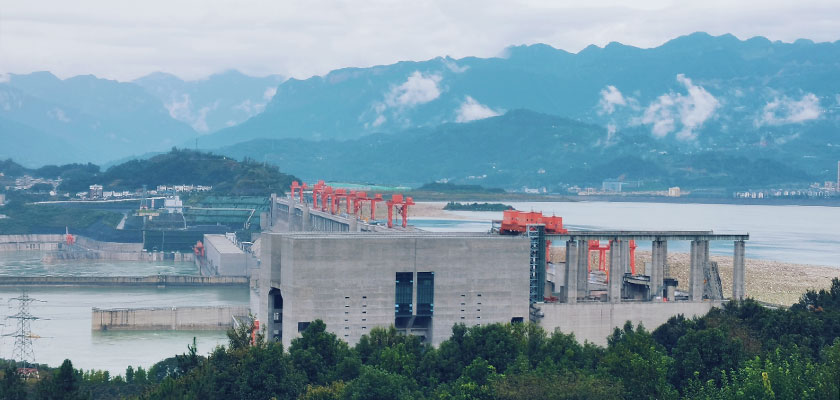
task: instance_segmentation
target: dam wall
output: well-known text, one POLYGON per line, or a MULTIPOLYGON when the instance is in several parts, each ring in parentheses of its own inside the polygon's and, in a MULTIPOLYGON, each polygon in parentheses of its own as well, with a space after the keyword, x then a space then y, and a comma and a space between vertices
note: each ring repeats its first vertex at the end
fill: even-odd
POLYGON ((191 252, 182 253, 178 252, 161 252, 143 251, 143 243, 127 243, 99 241, 82 236, 74 235, 75 243, 71 245, 66 244, 65 235, 57 234, 27 234, 23 235, 0 235, 0 252, 9 251, 46 251, 50 253, 44 256, 44 262, 53 262, 59 260, 96 260, 119 261, 163 261, 192 262, 195 255, 191 252))
POLYGON ((158 275, 142 277, 116 276, 106 277, 70 276, 29 276, 25 277, 9 276, 0 276, 0 286, 131 286, 153 286, 157 287, 180 286, 246 286, 250 283, 247 277, 234 277, 170 275, 158 275))
POLYGON ((64 241, 64 235, 52 234, 26 234, 24 235, 0 235, 0 252, 7 251, 20 251, 24 250, 45 251, 51 251, 58 250, 60 243, 64 241))
POLYGON ((247 306, 221 306, 217 307, 205 306, 197 307, 172 307, 150 308, 92 309, 92 322, 91 329, 96 331, 115 330, 131 331, 136 330, 227 330, 233 326, 233 317, 248 316, 249 310, 247 306))

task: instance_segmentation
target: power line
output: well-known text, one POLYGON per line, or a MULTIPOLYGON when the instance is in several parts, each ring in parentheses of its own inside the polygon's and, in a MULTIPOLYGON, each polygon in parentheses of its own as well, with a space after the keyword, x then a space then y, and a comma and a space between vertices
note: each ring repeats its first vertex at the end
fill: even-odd
POLYGON ((16 301, 18 304, 18 312, 5 318, 10 319, 17 320, 15 332, 3 336, 14 337, 14 345, 11 359, 22 365, 22 368, 29 368, 29 365, 33 364, 35 359, 34 352, 33 339, 41 338, 31 332, 31 321, 42 319, 31 314, 30 309, 30 303, 38 301, 42 301, 29 296, 25 289, 20 296, 14 298, 10 298, 9 302, 16 301))

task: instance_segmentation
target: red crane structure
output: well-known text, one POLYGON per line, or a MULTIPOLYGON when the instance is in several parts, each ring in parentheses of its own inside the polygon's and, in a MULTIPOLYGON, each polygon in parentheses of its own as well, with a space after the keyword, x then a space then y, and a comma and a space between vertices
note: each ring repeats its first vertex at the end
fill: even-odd
MULTIPOLYGON (((388 227, 393 229, 393 214, 395 209, 401 217, 402 226, 407 228, 408 212, 409 206, 414 205, 413 199, 399 194, 393 194, 391 200, 386 201, 382 194, 374 194, 370 197, 366 191, 357 191, 340 188, 334 188, 326 184, 322 179, 311 187, 312 195, 312 208, 335 215, 341 212, 343 199, 347 214, 358 218, 365 202, 370 202, 370 220, 376 220, 376 203, 385 202, 388 207, 388 227)), ((310 187, 305 183, 293 181, 290 188, 292 201, 299 197, 301 203, 305 203, 303 191, 310 187)), ((560 226, 563 220, 559 220, 560 226)))
MULTIPOLYGON (((606 251, 611 251, 612 241, 603 246, 598 240, 590 240, 588 248, 590 252, 595 251, 599 252, 599 271, 605 271, 607 280, 609 279, 609 269, 606 263, 606 251)), ((630 263, 631 274, 636 275, 635 258, 635 253, 637 246, 634 239, 629 241, 630 263)), ((591 272, 591 267, 589 269, 591 272)))
POLYGON ((527 225, 538 224, 545 224, 545 233, 554 234, 563 234, 569 232, 563 228, 562 217, 552 216, 543 216, 541 212, 526 212, 514 210, 504 210, 503 217, 499 232, 502 234, 511 234, 515 235, 525 233, 527 229, 527 225))
POLYGON ((370 218, 371 220, 375 220, 376 203, 379 202, 385 201, 381 194, 375 194, 373 198, 369 198, 368 201, 370 201, 370 218))
POLYGON ((291 199, 294 200, 296 196, 296 192, 299 192, 299 201, 300 203, 304 203, 304 192, 307 188, 307 184, 305 183, 300 184, 296 181, 293 181, 291 185, 291 199))
POLYGON ((393 194, 391 200, 386 201, 388 215, 387 222, 388 228, 393 228, 393 213, 395 206, 397 211, 401 216, 402 227, 406 229, 407 225, 408 207, 415 204, 413 201, 412 197, 405 197, 401 194, 393 194))

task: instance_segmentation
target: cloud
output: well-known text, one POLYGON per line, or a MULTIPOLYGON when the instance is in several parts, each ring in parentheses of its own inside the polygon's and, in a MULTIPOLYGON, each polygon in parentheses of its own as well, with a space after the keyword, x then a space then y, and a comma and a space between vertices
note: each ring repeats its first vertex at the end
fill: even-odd
POLYGON ((500 115, 500 113, 478 102, 470 96, 466 96, 465 101, 461 103, 457 111, 456 122, 460 123, 473 121, 496 116, 500 115))
POLYGON ((424 75, 418 71, 414 71, 407 79, 404 83, 391 89, 391 90, 385 97, 385 103, 391 107, 412 107, 421 104, 427 103, 436 99, 440 96, 441 91, 438 85, 442 78, 439 74, 424 75))
POLYGON ((462 73, 468 70, 470 66, 459 66, 453 59, 446 57, 447 58, 443 58, 443 63, 451 72, 458 73, 462 73))
POLYGON ((163 104, 169 112, 170 116, 175 119, 189 124, 194 130, 200 133, 205 133, 210 131, 206 121, 207 115, 218 107, 219 101, 209 106, 205 106, 198 110, 197 114, 193 112, 193 105, 189 94, 182 94, 180 100, 174 98, 168 103, 163 104))
POLYGON ((66 115, 66 114, 62 109, 58 108, 54 108, 54 109, 48 112, 48 116, 52 118, 65 123, 70 122, 70 120, 66 115))
POLYGON ((269 87, 264 91, 263 95, 263 99, 267 101, 269 101, 273 98, 277 91, 277 87, 269 87))
MULTIPOLYGON (((370 107, 375 116, 373 122, 364 122, 365 128, 378 127, 388 120, 386 113, 390 112, 392 119, 408 123, 401 116, 402 112, 413 107, 430 102, 440 97, 442 90, 439 84, 443 78, 438 73, 424 74, 415 70, 404 82, 397 86, 393 86, 384 95, 382 101, 376 102, 370 107)), ((359 116, 359 120, 369 120, 369 114, 366 112, 359 116)))
POLYGON ((623 106, 627 105, 627 101, 620 91, 615 86, 609 85, 600 91, 601 98, 599 102, 599 114, 612 114, 615 110, 617 106, 623 106))
POLYGON ((232 107, 235 110, 239 110, 244 112, 250 117, 256 115, 260 113, 265 109, 266 103, 262 103, 254 102, 249 99, 247 99, 232 107))
POLYGON ((696 132, 708 119, 712 118, 715 112, 720 106, 720 102, 702 87, 693 84, 691 80, 680 73, 675 79, 686 88, 687 94, 671 92, 660 96, 646 108, 643 115, 638 121, 643 124, 652 125, 652 134, 657 137, 664 137, 672 132, 676 132, 676 138, 683 140, 690 140, 696 138, 696 132))
POLYGON ((786 96, 778 97, 766 104, 759 119, 756 120, 756 126, 769 125, 777 125, 801 123, 819 118, 821 111, 819 100, 813 93, 805 93, 800 100, 795 100, 786 96))

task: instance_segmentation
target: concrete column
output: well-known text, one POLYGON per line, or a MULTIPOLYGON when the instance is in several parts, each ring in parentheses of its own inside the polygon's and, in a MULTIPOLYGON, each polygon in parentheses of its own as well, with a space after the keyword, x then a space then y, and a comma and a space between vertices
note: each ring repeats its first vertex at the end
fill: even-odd
POLYGON ((705 283, 705 275, 704 270, 708 261, 708 241, 698 240, 693 240, 691 243, 690 264, 689 283, 689 300, 694 301, 702 301, 705 283))
POLYGON ((589 295, 588 287, 589 275, 589 261, 588 240, 580 240, 577 242, 578 258, 578 263, 576 267, 578 268, 577 276, 578 284, 577 282, 578 298, 584 298, 589 295))
POLYGON ((665 273, 665 267, 667 260, 667 241, 663 240, 657 240, 652 242, 652 254, 651 271, 645 271, 650 276, 651 288, 651 293, 655 296, 662 296, 662 291, 664 283, 665 273))
POLYGON ((619 255, 623 273, 631 273, 630 266, 629 240, 621 240, 619 247, 619 255))
POLYGON ((571 304, 577 302, 578 292, 578 275, 579 271, 578 266, 580 264, 579 259, 578 242, 574 240, 567 240, 566 245, 565 280, 565 302, 571 304))
POLYGON ((274 225, 274 219, 278 217, 279 216, 277 212, 277 194, 275 193, 271 193, 270 196, 270 206, 269 225, 272 226, 274 225))
POLYGON ((310 211, 309 207, 305 204, 303 205, 302 206, 302 215, 301 228, 300 230, 305 232, 311 230, 310 223, 310 211))
POLYGON ((288 225, 287 223, 288 231, 292 232, 296 230, 295 223, 295 212, 296 208, 293 199, 289 202, 288 214, 287 219, 288 225))
POLYGON ((743 300, 745 297, 745 240, 734 241, 733 277, 733 300, 743 300))
POLYGON ((624 271, 623 266, 621 263, 621 253, 620 249, 622 245, 620 240, 614 240, 611 245, 609 258, 609 273, 608 296, 610 303, 619 303, 621 300, 621 289, 623 285, 623 279, 624 271))

